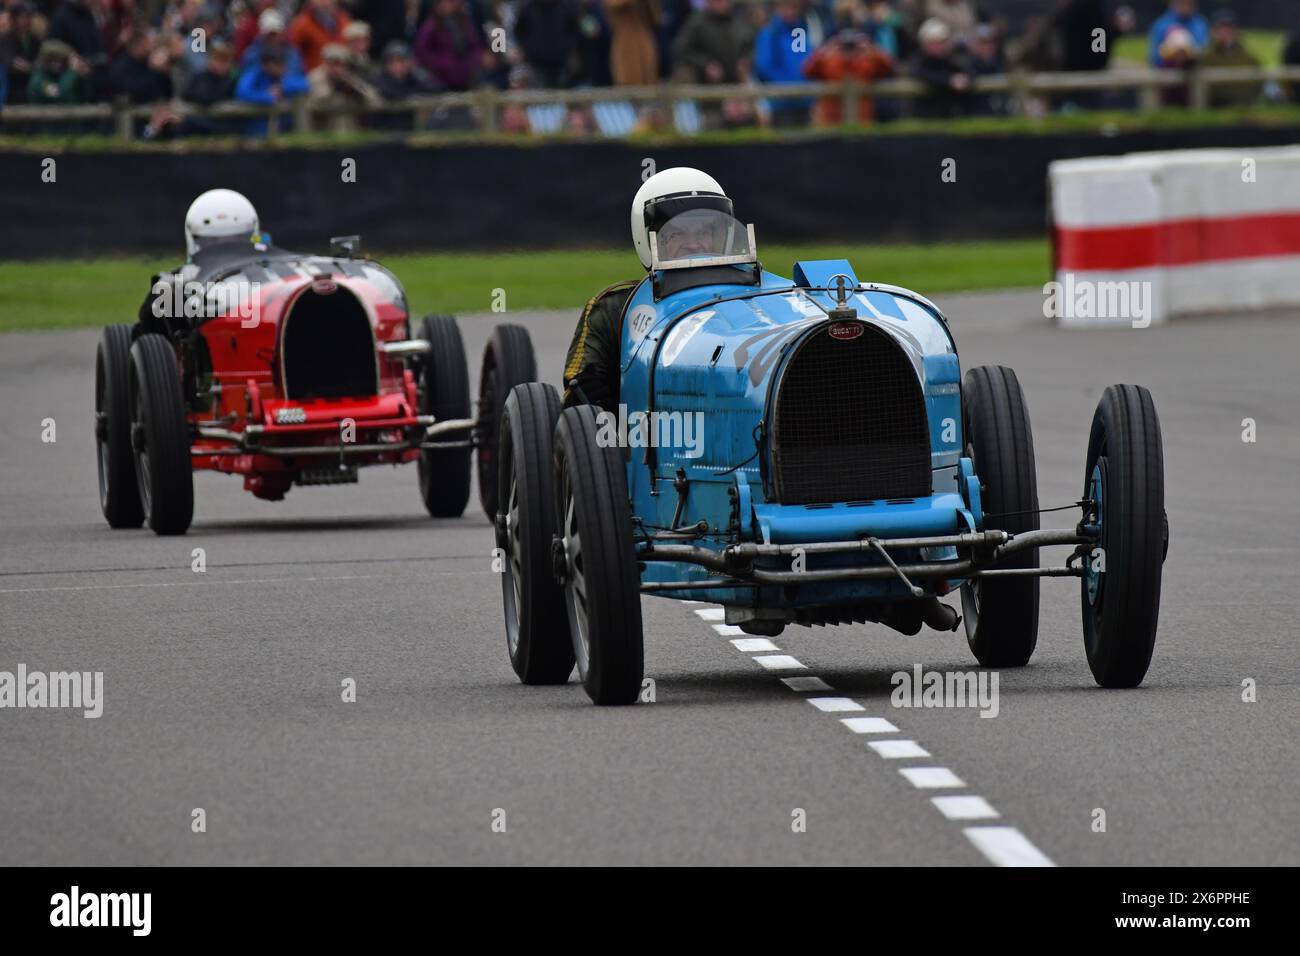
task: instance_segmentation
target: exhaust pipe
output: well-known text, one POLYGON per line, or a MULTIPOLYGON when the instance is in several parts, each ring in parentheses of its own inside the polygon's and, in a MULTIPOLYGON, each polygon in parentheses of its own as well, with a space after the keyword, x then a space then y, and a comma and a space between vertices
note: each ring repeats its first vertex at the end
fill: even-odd
POLYGON ((939 631, 955 631, 961 620, 960 614, 952 607, 941 602, 936 597, 931 597, 921 603, 921 613, 922 621, 930 628, 939 631))

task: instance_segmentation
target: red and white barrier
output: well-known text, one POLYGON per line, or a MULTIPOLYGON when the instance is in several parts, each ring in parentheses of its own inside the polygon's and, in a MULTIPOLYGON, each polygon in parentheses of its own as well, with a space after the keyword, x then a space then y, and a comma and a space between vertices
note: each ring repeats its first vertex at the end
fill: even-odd
POLYGON ((1300 305, 1300 146, 1271 148, 1140 153, 1117 157, 1055 161, 1049 167, 1057 299, 1047 309, 1063 326, 1142 325, 1167 321, 1169 316, 1300 305))

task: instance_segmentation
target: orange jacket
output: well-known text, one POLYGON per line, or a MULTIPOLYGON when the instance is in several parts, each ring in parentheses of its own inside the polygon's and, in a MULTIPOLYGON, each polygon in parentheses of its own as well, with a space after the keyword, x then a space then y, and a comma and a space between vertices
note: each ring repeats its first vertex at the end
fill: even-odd
POLYGON ((310 72, 322 63, 322 52, 325 46, 333 43, 342 44, 342 33, 351 21, 350 17, 340 9, 335 14, 333 32, 328 31, 311 13, 310 8, 306 8, 291 21, 288 30, 288 37, 298 50, 303 60, 304 72, 310 72))
MULTIPOLYGON (((890 75, 895 67, 892 58, 877 47, 859 48, 847 48, 842 44, 830 41, 813 52, 802 66, 804 75, 811 80, 833 82, 852 77, 864 83, 890 75)), ((820 98, 816 110, 816 122, 820 125, 838 125, 842 118, 842 100, 838 95, 820 98)), ((871 98, 864 93, 859 97, 858 122, 869 123, 874 119, 874 106, 871 98)))

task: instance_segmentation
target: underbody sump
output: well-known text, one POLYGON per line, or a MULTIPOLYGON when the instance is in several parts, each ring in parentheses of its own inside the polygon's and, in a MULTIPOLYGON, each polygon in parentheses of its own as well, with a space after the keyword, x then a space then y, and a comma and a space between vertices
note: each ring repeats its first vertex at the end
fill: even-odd
POLYGON ((337 463, 301 469, 295 479, 295 484, 302 486, 353 484, 358 482, 358 467, 354 464, 341 466, 337 463))

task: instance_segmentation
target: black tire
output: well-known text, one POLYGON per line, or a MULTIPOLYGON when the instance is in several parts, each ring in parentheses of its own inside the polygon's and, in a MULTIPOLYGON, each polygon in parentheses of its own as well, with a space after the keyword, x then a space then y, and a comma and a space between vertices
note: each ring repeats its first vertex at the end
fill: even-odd
POLYGON ((479 383, 478 422, 479 440, 477 454, 479 497, 484 512, 491 521, 496 522, 500 506, 499 491, 499 470, 496 460, 500 442, 499 424, 506 399, 516 385, 537 380, 535 355, 528 332, 519 325, 503 324, 495 327, 484 353, 479 383))
MULTIPOLYGON (((1015 534, 1039 529, 1035 460, 1029 413, 1015 371, 1002 366, 980 366, 967 371, 962 390, 965 450, 981 483, 981 498, 986 530, 1002 530, 1015 534)), ((977 661, 984 667, 1018 667, 1027 664, 1035 650, 1038 631, 1040 583, 1036 576, 967 581, 960 590, 968 643, 977 661)), ((997 568, 1036 568, 1040 562, 1035 548, 1005 558, 997 568)))
POLYGON ((554 478, 559 556, 556 563, 564 567, 564 586, 570 633, 581 680, 590 698, 597 704, 631 704, 638 698, 643 674, 643 640, 639 590, 640 576, 634 550, 624 464, 617 448, 598 445, 595 412, 591 405, 566 409, 561 415, 555 434, 554 478))
MULTIPOLYGON (((430 351, 421 358, 418 379, 420 414, 432 414, 438 420, 470 419, 471 408, 467 359, 460 331, 454 316, 429 315, 421 323, 419 337, 431 343, 430 351)), ((418 462, 418 476, 421 498, 429 514, 434 517, 457 517, 463 514, 469 499, 471 476, 471 447, 422 450, 418 462)), ((448 441, 456 440, 456 436, 445 436, 448 441)))
POLYGON ((561 684, 567 681, 574 668, 575 656, 568 626, 564 592, 553 574, 552 541, 554 536, 553 437, 561 411, 560 398, 553 386, 537 382, 515 386, 505 403, 501 421, 501 440, 498 460, 504 523, 497 528, 497 545, 506 552, 502 578, 508 650, 512 666, 523 684, 561 684))
POLYGON ((160 334, 145 334, 137 338, 130 351, 129 380, 132 446, 134 451, 135 470, 143 513, 150 528, 158 535, 177 535, 186 533, 192 519, 194 501, 189 432, 176 353, 168 340, 160 334))
POLYGON ((1144 387, 1114 384, 1104 391, 1093 419, 1085 468, 1085 497, 1093 497, 1093 478, 1099 478, 1100 506, 1091 517, 1100 523, 1101 562, 1088 557, 1088 566, 1104 569, 1083 578, 1081 587, 1083 630, 1089 666, 1098 684, 1110 688, 1135 687, 1141 683, 1150 664, 1157 632, 1163 560, 1167 544, 1161 427, 1151 395, 1144 387))
POLYGON ((95 428, 99 498, 103 514, 111 529, 139 528, 144 521, 131 444, 130 402, 128 385, 132 329, 129 325, 109 325, 102 330, 97 350, 95 376, 95 428))

